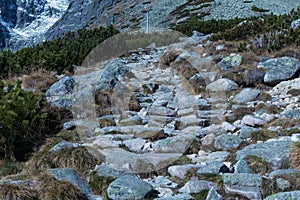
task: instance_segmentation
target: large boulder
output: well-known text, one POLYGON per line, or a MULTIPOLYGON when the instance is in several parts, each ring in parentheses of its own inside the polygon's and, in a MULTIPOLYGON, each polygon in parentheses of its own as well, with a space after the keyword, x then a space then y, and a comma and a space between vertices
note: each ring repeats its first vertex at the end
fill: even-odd
POLYGON ((277 58, 268 60, 264 62, 259 63, 258 65, 259 67, 263 67, 265 70, 264 82, 270 84, 276 84, 282 81, 287 80, 293 77, 300 69, 300 63, 298 59, 290 57, 280 57, 282 58, 277 58))
POLYGON ((253 144, 250 145, 245 147, 244 149, 237 151, 236 155, 236 159, 238 160, 246 158, 248 156, 255 156, 260 158, 268 162, 270 166, 273 170, 279 169, 284 166, 284 163, 288 161, 290 154, 290 146, 291 142, 289 141, 275 141, 273 142, 269 142, 253 144))
POLYGON ((222 59, 217 65, 221 70, 230 70, 240 65, 242 61, 243 58, 242 55, 238 54, 234 55, 231 55, 222 59))
POLYGON ((121 77, 129 70, 128 68, 121 59, 115 59, 117 60, 113 60, 106 68, 102 74, 99 80, 96 85, 96 93, 100 91, 111 91, 116 86, 119 81, 120 77, 121 77))
POLYGON ((137 176, 133 174, 130 174, 122 176, 121 177, 112 182, 109 186, 107 190, 107 193, 109 198, 115 200, 140 200, 145 199, 146 196, 153 191, 153 187, 148 183, 144 181, 137 176))
POLYGON ((74 87, 76 83, 75 79, 72 77, 66 76, 60 80, 52 85, 47 91, 46 94, 47 101, 51 103, 54 106, 61 108, 71 109, 72 107, 72 102, 71 97, 74 87))

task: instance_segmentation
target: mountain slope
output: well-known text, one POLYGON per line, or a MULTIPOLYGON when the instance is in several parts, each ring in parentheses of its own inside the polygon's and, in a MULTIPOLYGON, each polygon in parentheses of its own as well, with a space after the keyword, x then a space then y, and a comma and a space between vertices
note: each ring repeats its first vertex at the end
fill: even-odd
POLYGON ((0 50, 5 48, 9 48, 15 50, 28 46, 39 43, 44 40, 44 34, 62 15, 67 9, 69 4, 69 0, 11 0, 7 1, 5 0, 1 0, 0 3, 1 16, 0 14, 1 20, 2 32, 5 32, 5 36, 1 34, 0 50))

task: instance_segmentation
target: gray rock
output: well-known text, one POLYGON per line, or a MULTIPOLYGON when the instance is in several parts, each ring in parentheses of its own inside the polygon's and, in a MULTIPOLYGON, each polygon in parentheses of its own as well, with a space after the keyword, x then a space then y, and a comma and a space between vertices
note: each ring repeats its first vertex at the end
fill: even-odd
POLYGON ((167 116, 172 117, 176 115, 176 111, 173 110, 169 108, 160 106, 161 107, 157 106, 151 106, 148 112, 149 115, 165 116, 167 116))
POLYGON ((233 101, 237 103, 247 103, 256 99, 256 98, 260 93, 262 91, 258 90, 249 88, 246 88, 244 89, 234 97, 233 101))
POLYGON ((155 200, 195 200, 191 195, 187 194, 180 194, 173 196, 169 197, 155 198, 155 200))
POLYGON ((149 182, 154 188, 161 187, 168 188, 172 188, 174 189, 179 187, 178 184, 173 182, 167 178, 162 176, 157 176, 159 177, 155 177, 153 181, 149 182))
POLYGON ((146 195, 153 191, 153 187, 148 183, 144 181, 135 175, 133 174, 131 175, 125 175, 117 179, 110 184, 107 190, 108 197, 114 200, 140 200, 144 199, 146 195))
POLYGON ((126 140, 122 143, 131 151, 134 152, 138 152, 138 153, 142 152, 142 150, 144 146, 147 141, 147 140, 140 138, 137 138, 133 139, 126 140))
POLYGON ((206 200, 222 200, 222 196, 217 192, 215 188, 211 188, 208 193, 207 198, 206 196, 206 200))
POLYGON ((243 57, 242 55, 238 54, 236 55, 232 55, 224 58, 216 65, 222 70, 231 70, 236 67, 240 65, 242 61, 243 57))
POLYGON ((246 161, 244 160, 239 160, 234 166, 234 173, 253 173, 253 172, 246 161))
POLYGON ((285 200, 299 200, 300 194, 300 190, 295 190, 297 191, 286 192, 282 192, 274 194, 271 195, 265 198, 265 200, 282 200, 280 199, 285 200))
POLYGON ((112 61, 105 69, 98 81, 95 88, 95 92, 97 93, 100 91, 110 91, 115 88, 115 87, 119 82, 120 77, 122 77, 127 71, 128 73, 128 68, 124 63, 122 59, 116 59, 112 61))
POLYGON ((291 169, 277 169, 279 170, 272 171, 269 175, 270 178, 274 178, 275 176, 287 174, 296 173, 300 173, 300 172, 299 170, 291 169))
POLYGON ((121 133, 126 134, 132 134, 136 137, 147 139, 150 138, 157 136, 161 136, 160 137, 164 136, 164 131, 162 128, 154 127, 149 127, 141 125, 134 125, 136 126, 132 126, 120 127, 120 129, 121 133))
POLYGON ((98 176, 103 177, 111 177, 116 179, 120 177, 131 173, 132 172, 127 172, 120 169, 117 169, 112 166, 102 163, 101 165, 97 165, 93 171, 94 172, 96 172, 98 176))
POLYGON ((262 126, 266 124, 266 121, 263 119, 259 117, 257 117, 253 115, 245 115, 242 120, 241 122, 242 124, 254 127, 258 126, 262 126))
POLYGON ((264 68, 266 73, 265 72, 264 81, 265 83, 276 84, 282 81, 287 80, 294 76, 296 72, 300 69, 300 63, 298 59, 290 57, 280 57, 282 58, 277 58, 268 60, 264 62, 259 63, 258 65, 263 67, 264 68))
POLYGON ((206 149, 212 149, 214 148, 215 138, 216 140, 216 135, 212 133, 210 134, 209 134, 205 136, 202 138, 201 137, 201 142, 202 146, 206 149))
POLYGON ((290 185, 289 181, 286 180, 281 178, 277 178, 279 179, 276 179, 276 184, 279 189, 282 190, 282 191, 287 189, 291 187, 291 183, 290 185))
POLYGON ((250 199, 262 199, 261 192, 260 188, 262 184, 262 177, 261 175, 253 174, 234 174, 226 173, 224 174, 223 175, 223 180, 224 184, 225 192, 229 194, 238 194, 246 197, 250 199))
POLYGON ((234 149, 238 147, 239 147, 242 142, 242 139, 237 136, 230 134, 222 134, 218 136, 217 137, 215 141, 215 148, 225 150, 234 149))
POLYGON ((212 182, 199 180, 191 180, 187 182, 183 187, 179 189, 179 192, 184 193, 190 193, 188 194, 195 193, 199 193, 204 190, 210 190, 212 188, 217 188, 216 184, 212 182))
POLYGON ((238 87, 238 85, 234 82, 231 80, 224 78, 220 79, 216 80, 218 81, 213 82, 208 85, 207 85, 206 89, 209 91, 214 92, 229 91, 236 90, 238 87))
POLYGON ((262 184, 262 176, 257 174, 250 174, 244 173, 236 174, 230 173, 227 173, 223 174, 223 181, 225 185, 236 186, 253 187, 260 187, 262 184))
POLYGON ((89 199, 94 200, 102 200, 102 197, 98 196, 93 194, 88 186, 84 181, 78 174, 74 169, 64 168, 58 168, 54 169, 49 169, 50 173, 58 180, 62 181, 66 181, 79 188, 81 192, 89 197, 89 199))
POLYGON ((289 158, 290 154, 290 146, 291 142, 287 141, 275 141, 273 142, 269 142, 254 144, 252 144, 248 146, 241 150, 237 151, 236 155, 236 159, 239 160, 251 155, 256 156, 265 160, 270 164, 270 166, 273 170, 280 169, 283 165, 289 158))
POLYGON ((220 167, 221 168, 224 164, 223 162, 213 161, 211 162, 210 162, 205 165, 200 165, 198 170, 197 173, 198 175, 205 174, 219 174, 220 167))
POLYGON ((194 142, 198 143, 200 144, 197 137, 193 135, 183 135, 181 136, 177 136, 171 137, 154 142, 153 147, 153 149, 156 151, 154 152, 173 153, 185 153, 193 143, 194 142))
POLYGON ((172 176, 180 178, 180 179, 184 179, 186 175, 190 170, 197 169, 201 166, 199 165, 191 164, 187 164, 185 165, 174 165, 169 167, 168 169, 168 173, 172 176))
POLYGON ((300 25, 300 19, 298 19, 293 21, 292 21, 291 25, 292 29, 296 30, 300 25))
POLYGON ((103 134, 116 134, 121 133, 121 128, 117 126, 107 126, 102 128, 103 134))
POLYGON ((81 144, 68 142, 61 142, 57 144, 48 151, 51 152, 55 152, 63 150, 67 148, 76 148, 82 146, 81 144))
POLYGON ((105 160, 107 164, 115 165, 116 167, 120 168, 124 168, 124 166, 137 173, 147 173, 157 171, 171 165, 173 163, 183 154, 175 153, 153 153, 155 152, 139 154, 130 152, 120 148, 108 148, 101 151, 105 157, 105 160))
POLYGON ((234 132, 237 128, 237 127, 228 122, 223 122, 222 125, 222 131, 227 132, 234 132))
POLYGON ((72 104, 71 95, 72 93, 76 82, 74 78, 67 76, 66 76, 60 80, 52 85, 47 91, 46 94, 47 101, 51 103, 54 106, 61 108, 65 108, 70 110, 72 108, 72 104))
POLYGON ((71 121, 69 122, 65 122, 63 125, 63 130, 70 130, 75 128, 76 126, 76 122, 75 121, 71 121))
POLYGON ((240 138, 244 139, 251 138, 251 133, 255 132, 259 130, 260 129, 252 127, 244 125, 243 125, 241 129, 240 128, 240 132, 239 134, 240 138))
POLYGON ((293 110, 288 110, 283 113, 282 116, 283 118, 296 119, 300 119, 300 109, 291 109, 293 110))

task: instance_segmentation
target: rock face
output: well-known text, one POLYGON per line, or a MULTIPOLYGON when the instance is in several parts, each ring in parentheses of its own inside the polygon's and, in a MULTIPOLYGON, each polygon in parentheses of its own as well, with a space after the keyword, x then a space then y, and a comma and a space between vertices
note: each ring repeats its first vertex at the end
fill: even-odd
POLYGON ((260 66, 264 68, 266 73, 264 77, 264 81, 265 83, 276 84, 280 82, 281 81, 287 80, 293 77, 300 69, 300 64, 299 60, 294 58, 288 57, 283 57, 279 58, 271 59, 262 63, 259 63, 259 67, 260 66))
POLYGON ((43 41, 45 32, 58 20, 67 9, 69 4, 69 0, 56 0, 52 1, 48 0, 0 0, 1 19, 4 21, 1 21, 1 25, 6 34, 1 34, 0 47, 0 51, 4 48, 9 48, 15 50, 28 46, 39 43, 43 41))
POLYGON ((109 186, 107 191, 109 198, 113 199, 114 200, 140 200, 145 199, 146 195, 151 192, 153 188, 150 184, 145 182, 139 178, 135 175, 125 175, 121 177, 112 182, 109 186))

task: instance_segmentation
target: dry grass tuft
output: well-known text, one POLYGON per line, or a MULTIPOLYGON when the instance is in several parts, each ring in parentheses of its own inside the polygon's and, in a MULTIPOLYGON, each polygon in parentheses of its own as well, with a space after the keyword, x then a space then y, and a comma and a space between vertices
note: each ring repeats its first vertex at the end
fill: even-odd
POLYGON ((1 184, 0 187, 0 199, 6 200, 38 200, 38 193, 34 189, 29 186, 20 184, 1 184))
POLYGON ((68 148, 60 151, 49 153, 49 149, 55 145, 52 143, 54 145, 48 145, 43 147, 43 150, 36 153, 33 156, 26 164, 22 172, 32 174, 37 174, 41 171, 51 168, 72 168, 76 170, 80 175, 85 176, 89 170, 93 169, 97 164, 101 164, 104 160, 104 157, 98 150, 91 147, 86 147, 68 148))
POLYGON ((293 143, 295 144, 291 145, 290 154, 289 163, 290 161, 290 167, 294 169, 300 170, 300 143, 293 143))
POLYGON ((86 200, 88 199, 78 188, 71 184, 65 181, 60 181, 56 179, 48 172, 44 172, 40 174, 38 178, 38 182, 37 191, 39 191, 39 199, 44 200, 62 200, 60 199, 69 200, 76 200, 74 199, 86 200))

